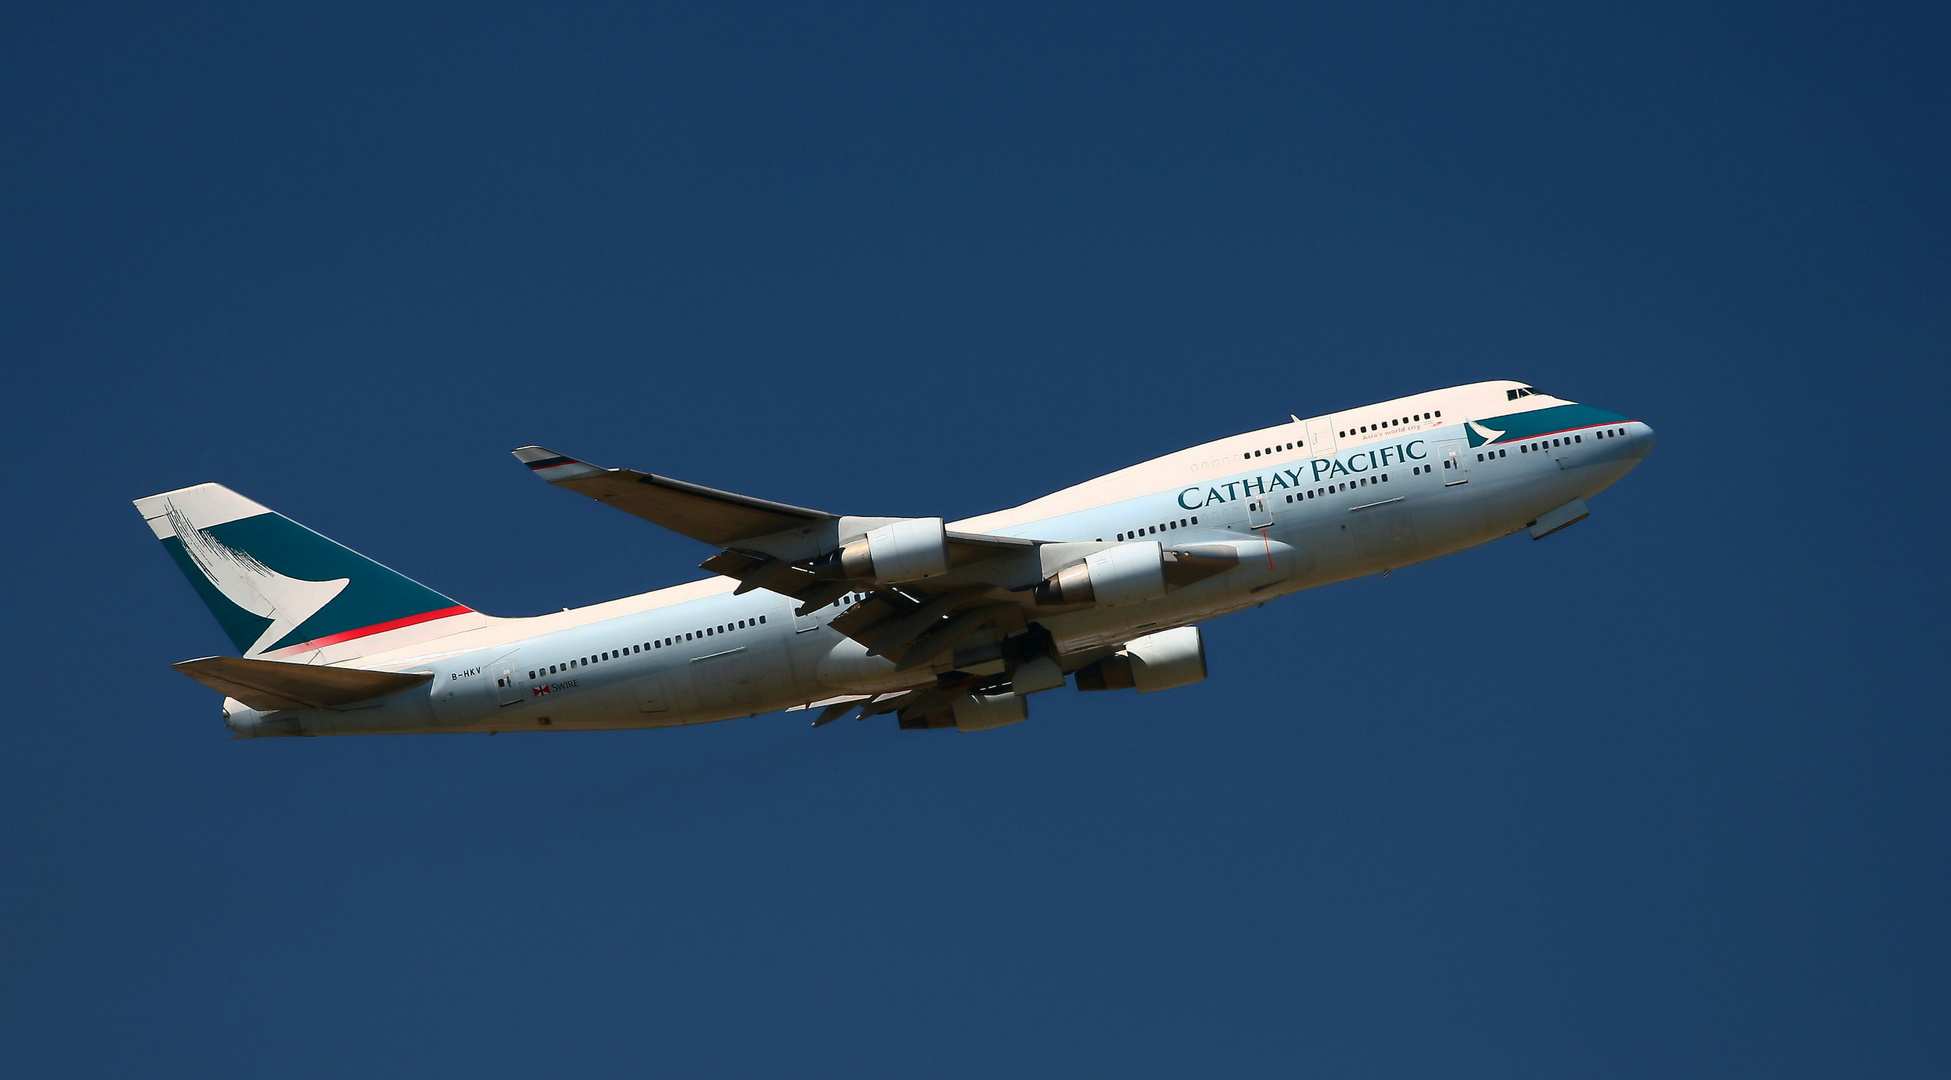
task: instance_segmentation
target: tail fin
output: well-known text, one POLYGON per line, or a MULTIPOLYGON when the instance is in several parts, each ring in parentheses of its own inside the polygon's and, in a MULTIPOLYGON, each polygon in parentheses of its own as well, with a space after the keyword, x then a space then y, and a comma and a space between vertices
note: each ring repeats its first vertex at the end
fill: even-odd
MULTIPOLYGON (((241 653, 248 657, 291 656, 456 616, 473 614, 472 610, 218 484, 202 484, 136 500, 135 505, 241 653)), ((440 636, 464 627, 441 626, 425 636, 440 636)), ((337 654, 356 655, 359 648, 334 649, 337 654)), ((388 644, 406 644, 389 634, 388 644)))

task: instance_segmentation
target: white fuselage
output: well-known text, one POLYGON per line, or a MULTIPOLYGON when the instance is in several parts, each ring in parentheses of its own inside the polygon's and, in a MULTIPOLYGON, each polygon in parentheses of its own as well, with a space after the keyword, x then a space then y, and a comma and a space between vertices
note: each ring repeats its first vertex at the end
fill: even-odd
MULTIPOLYGON (((951 524, 957 530, 1051 541, 1110 544, 1157 539, 1169 545, 1231 544, 1242 556, 1237 567, 1147 602, 1028 616, 1050 633, 1059 655, 1086 655, 1159 630, 1197 623, 1294 592, 1423 561, 1508 535, 1619 480, 1651 450, 1652 432, 1641 422, 1541 395, 1512 398, 1520 383, 1488 382, 1442 390, 1247 433, 1144 462, 1013 508, 951 524)), ((493 619, 450 636, 383 651, 384 640, 361 642, 358 667, 435 673, 431 685, 362 706, 266 714, 226 701, 227 722, 240 735, 506 731, 657 727, 709 722, 929 684, 943 671, 999 669, 992 636, 978 635, 927 666, 900 671, 826 625, 852 598, 799 617, 793 599, 761 589, 734 596, 735 580, 715 577, 582 608, 529 618, 493 619)), ((314 663, 346 662, 327 649, 309 659, 314 663)))

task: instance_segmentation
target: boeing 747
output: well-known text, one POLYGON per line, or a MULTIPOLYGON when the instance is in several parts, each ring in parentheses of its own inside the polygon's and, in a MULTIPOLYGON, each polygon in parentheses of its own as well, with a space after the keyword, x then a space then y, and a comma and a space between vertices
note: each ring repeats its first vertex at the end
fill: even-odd
POLYGON ((224 695, 223 718, 236 737, 579 730, 681 726, 802 708, 821 723, 892 714, 901 728, 991 729, 1026 719, 1029 696, 1071 684, 1080 690, 1156 692, 1207 678, 1201 622, 1301 591, 1432 559, 1521 531, 1542 539, 1586 518, 1588 501, 1632 470, 1655 445, 1645 422, 1499 380, 1459 386, 1268 427, 1143 462, 1011 508, 965 520, 838 515, 627 469, 604 468, 533 445, 513 452, 538 478, 709 545, 708 578, 560 613, 493 618, 376 563, 219 484, 200 484, 136 500, 135 505, 241 653, 184 661, 175 668, 224 695))

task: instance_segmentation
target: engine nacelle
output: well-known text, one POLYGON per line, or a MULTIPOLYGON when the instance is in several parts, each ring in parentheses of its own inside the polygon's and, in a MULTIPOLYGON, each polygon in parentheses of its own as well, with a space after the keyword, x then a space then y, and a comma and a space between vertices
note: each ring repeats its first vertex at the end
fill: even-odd
POLYGON ((1060 570, 1037 587, 1037 603, 1047 605, 1063 605, 1093 603, 1108 607, 1153 600, 1166 595, 1163 547, 1157 540, 1117 545, 1089 555, 1082 562, 1060 570))
POLYGON ((1075 674, 1077 689, 1086 691, 1134 688, 1143 693, 1174 688, 1202 681, 1207 677, 1203 640, 1198 627, 1187 626, 1155 633, 1129 641, 1119 652, 1078 670, 1075 674))
POLYGON ((899 520, 872 530, 863 539, 847 544, 839 554, 842 571, 848 578, 893 582, 916 580, 946 574, 950 566, 944 519, 936 517, 899 520))
POLYGON ((976 693, 962 696, 954 701, 951 708, 957 730, 961 732, 984 730, 1021 722, 1027 718, 1027 702, 1022 696, 1013 693, 993 694, 976 693))

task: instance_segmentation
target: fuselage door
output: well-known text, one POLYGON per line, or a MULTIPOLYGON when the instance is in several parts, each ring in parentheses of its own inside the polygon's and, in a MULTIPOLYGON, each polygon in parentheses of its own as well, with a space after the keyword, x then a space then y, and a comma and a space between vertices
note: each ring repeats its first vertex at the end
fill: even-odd
POLYGON ((1308 451, 1311 458, 1318 459, 1332 459, 1336 453, 1336 432, 1333 427, 1333 418, 1316 418, 1307 422, 1308 451))
POLYGON ((1253 497, 1248 501, 1247 508, 1248 526, 1254 530, 1262 530, 1270 527, 1273 523, 1272 496, 1268 494, 1261 494, 1253 497))
POLYGON ((493 668, 496 677, 495 690, 498 705, 505 706, 517 703, 521 700, 521 687, 514 667, 515 661, 512 656, 497 662, 493 668))
POLYGON ((1450 486, 1465 483, 1469 480, 1467 466, 1467 446, 1464 441, 1456 440, 1436 443, 1436 455, 1439 460, 1444 484, 1450 486))

